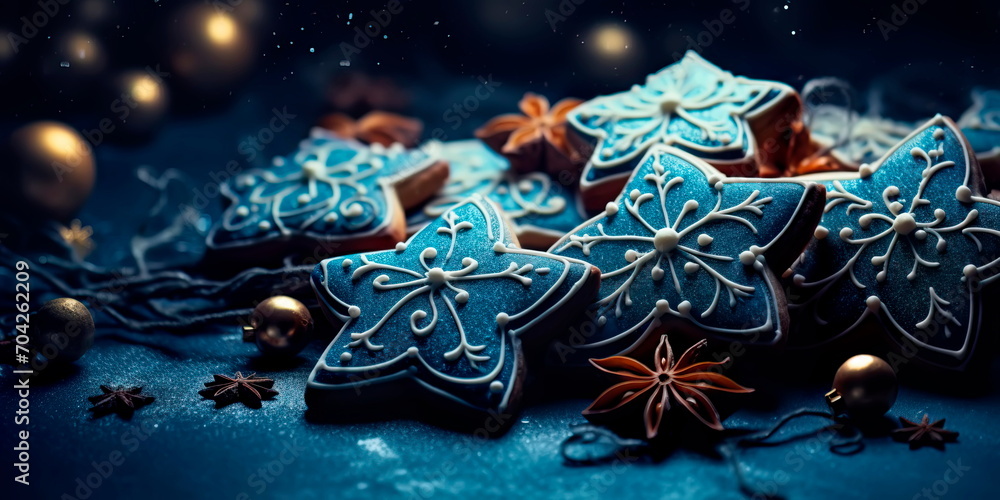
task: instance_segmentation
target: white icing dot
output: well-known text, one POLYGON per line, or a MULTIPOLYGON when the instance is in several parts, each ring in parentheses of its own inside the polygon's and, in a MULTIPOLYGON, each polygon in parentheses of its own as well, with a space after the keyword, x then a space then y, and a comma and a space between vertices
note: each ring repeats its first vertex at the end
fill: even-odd
POLYGON ((935 217, 939 219, 942 219, 946 217, 946 211, 940 208, 936 208, 934 212, 935 217))
POLYGON ((412 357, 416 357, 419 353, 419 349, 414 346, 410 346, 406 351, 407 355, 411 356, 412 357))
POLYGON ((239 206, 235 211, 236 215, 237 215, 241 217, 245 217, 249 215, 249 209, 245 206, 239 206))
POLYGON ((302 167, 303 174, 308 178, 319 178, 325 176, 325 167, 321 163, 314 161, 310 161, 305 163, 302 167))
POLYGON ((490 384, 489 388, 492 393, 500 393, 504 391, 504 385, 502 382, 498 381, 494 381, 490 384))
POLYGON ((690 301, 685 300, 678 304, 677 311, 682 315, 689 315, 692 308, 690 301))
POLYGON ((876 296, 869 296, 866 300, 866 304, 869 310, 874 312, 880 308, 881 304, 881 300, 876 296))
POLYGON ((502 253, 506 252, 507 249, 502 242, 496 242, 493 247, 494 252, 498 253, 502 253))
POLYGON ((707 246, 711 244, 714 240, 714 238, 707 234, 703 233, 698 236, 697 241, 700 246, 707 246))
POLYGON ((720 181, 714 184, 714 188, 719 191, 721 191, 724 187, 724 183, 720 181))
POLYGON ((600 326, 605 326, 607 322, 607 317, 605 316, 600 316, 597 321, 597 324, 600 326))
POLYGON ((398 242, 395 247, 396 252, 400 252, 400 253, 406 250, 407 246, 408 245, 404 242, 398 242))
POLYGON ((878 272, 876 276, 876 280, 880 283, 884 282, 887 278, 887 274, 885 270, 881 270, 883 271, 878 272))
POLYGON ((464 304, 468 302, 469 298, 469 294, 468 292, 463 290, 457 294, 456 295, 455 300, 457 303, 464 304))
POLYGON ((896 186, 888 186, 883 192, 883 196, 887 197, 899 195, 900 191, 898 187, 896 186))
POLYGON ((934 139, 939 140, 943 140, 945 136, 945 133, 943 129, 936 129, 933 133, 933 135, 934 139))
POLYGON ((829 232, 829 231, 826 227, 822 226, 817 226, 816 230, 814 231, 814 235, 816 239, 824 239, 828 236, 829 232))
POLYGON ((606 148, 602 150, 601 150, 600 154, 603 158, 608 159, 606 158, 611 158, 613 154, 613 150, 610 148, 606 148))
POLYGON ((436 258, 436 257, 438 253, 436 249, 432 247, 428 247, 423 250, 423 251, 421 255, 425 258, 429 258, 431 259, 436 258))
POLYGON ((651 276, 654 281, 658 281, 660 280, 664 277, 665 273, 663 269, 658 267, 654 267, 651 272, 651 276))
POLYGON ((754 253, 749 251, 744 251, 739 254, 739 259, 742 264, 747 266, 752 265, 756 261, 756 257, 754 253))
POLYGON ((874 169, 868 164, 866 163, 859 166, 859 174, 861 178, 866 178, 872 175, 874 169))
POLYGON ((328 223, 332 223, 337 221, 338 217, 336 213, 332 212, 330 212, 324 216, 324 221, 328 223))
MULTIPOLYGON (((677 246, 680 237, 678 232, 671 228, 661 228, 655 234, 653 240, 654 246, 658 252, 665 253, 671 251, 677 246)), ((685 208, 694 201, 693 200, 689 200, 685 205, 685 208)), ((697 202, 693 203, 697 206, 697 202)))
POLYGON ((272 227, 270 222, 265 220, 266 221, 260 221, 258 225, 258 228, 262 230, 268 230, 272 227))
POLYGON ((348 315, 352 318, 356 318, 360 316, 361 312, 360 308, 357 306, 352 305, 348 309, 348 315))
POLYGON ((972 191, 968 186, 962 185, 957 188, 955 196, 958 201, 965 203, 970 203, 972 200, 972 191))
POLYGON ((353 355, 349 352, 343 352, 340 356, 340 360, 342 363, 346 363, 352 360, 353 355))
POLYGON ((858 219, 858 223, 860 227, 864 229, 868 229, 874 216, 871 214, 867 214, 862 216, 858 219))
POLYGON ((904 205, 898 201, 894 201, 888 207, 890 211, 894 214, 898 214, 904 207, 904 205))
POLYGON ((641 195, 641 192, 637 189, 633 189, 630 193, 629 195, 631 200, 634 201, 641 195))
POLYGON ((537 274, 541 275, 545 275, 549 273, 550 272, 550 268, 544 267, 542 268, 538 268, 536 271, 537 274))
POLYGON ((670 310, 669 301, 661 299, 656 301, 655 307, 657 311, 661 314, 668 312, 670 310))
POLYGON ((754 262, 753 267, 756 271, 762 271, 764 267, 763 262, 762 263, 763 256, 760 256, 757 261, 754 262))
POLYGON ((918 147, 915 147, 911 149, 910 154, 915 158, 920 158, 925 153, 922 149, 918 147))
POLYGON ((466 267, 476 264, 475 260, 469 257, 466 257, 462 259, 462 265, 466 267))
POLYGON ((714 174, 708 177, 708 183, 713 186, 714 186, 722 180, 722 178, 718 175, 714 175, 714 174))
POLYGON ((851 237, 853 234, 853 229, 849 227, 845 227, 840 230, 839 234, 842 239, 846 239, 851 237))
POLYGON ((496 318, 496 322, 501 326, 505 326, 509 321, 509 315, 506 313, 500 312, 502 313, 497 314, 496 318))
POLYGON ((970 264, 963 267, 963 272, 964 276, 971 278, 978 275, 978 268, 974 265, 970 264))
POLYGON ((695 200, 690 200, 686 201, 683 207, 683 211, 695 210, 699 207, 699 203, 695 200))
POLYGON ((893 228, 895 232, 901 235, 907 235, 914 231, 917 227, 917 223, 910 213, 904 213, 897 216, 893 223, 893 228))
POLYGON ((700 269, 700 266, 696 263, 692 262, 688 262, 684 264, 684 269, 688 274, 692 274, 696 272, 700 269))
POLYGON ((794 285, 799 286, 801 286, 804 282, 805 284, 805 276, 800 274, 795 274, 792 279, 794 285))
POLYGON ((612 216, 617 214, 619 209, 617 204, 613 202, 608 202, 605 208, 605 211, 607 215, 612 216))
POLYGON ((362 206, 357 203, 351 203, 343 213, 346 217, 356 217, 362 215, 364 211, 362 206))
POLYGON ((447 275, 443 269, 439 267, 435 267, 427 271, 426 275, 429 282, 433 285, 440 285, 444 283, 447 279, 447 275))
POLYGON ((297 201, 300 205, 304 205, 311 201, 311 197, 307 194, 302 194, 297 197, 297 201))
POLYGON ((624 257, 627 262, 633 262, 637 259, 638 255, 636 251, 630 249, 625 252, 624 257))
POLYGON ((282 166, 285 164, 285 160, 283 157, 277 156, 279 157, 274 157, 272 160, 272 164, 275 166, 282 166))
POLYGON ((341 264, 344 269, 346 269, 352 266, 353 262, 351 259, 344 259, 341 264))
POLYGON ((918 240, 923 240, 926 238, 927 234, 925 230, 919 229, 921 230, 917 230, 914 234, 914 237, 918 240))

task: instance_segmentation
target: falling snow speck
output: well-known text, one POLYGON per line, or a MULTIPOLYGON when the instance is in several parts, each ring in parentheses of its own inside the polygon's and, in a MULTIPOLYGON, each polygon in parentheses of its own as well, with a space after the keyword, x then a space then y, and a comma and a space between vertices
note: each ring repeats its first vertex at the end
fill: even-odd
POLYGON ((310 48, 309 51, 310 53, 314 53, 315 52, 315 48, 310 48))
POLYGON ((792 36, 796 35, 796 31, 794 30, 792 30, 791 33, 791 35, 794 35, 792 36))
POLYGON ((60 67, 66 68, 70 67, 70 63, 67 61, 63 61, 61 62, 60 63, 60 67))

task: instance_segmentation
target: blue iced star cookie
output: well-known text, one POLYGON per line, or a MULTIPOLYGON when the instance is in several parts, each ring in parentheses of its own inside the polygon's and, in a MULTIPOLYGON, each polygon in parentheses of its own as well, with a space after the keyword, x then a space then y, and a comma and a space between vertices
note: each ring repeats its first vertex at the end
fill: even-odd
POLYGON ((812 182, 728 178, 695 156, 672 147, 658 145, 650 148, 617 200, 607 204, 605 211, 556 243, 549 252, 590 262, 603 271, 598 300, 587 309, 588 320, 574 329, 570 337, 555 349, 562 361, 575 366, 590 358, 626 354, 643 347, 648 339, 656 339, 667 327, 713 338, 768 345, 783 342, 787 328, 784 294, 774 271, 781 272, 799 255, 820 217, 824 188, 812 182))
POLYGON ((472 194, 481 194, 500 206, 511 221, 521 247, 544 249, 585 220, 582 207, 573 189, 566 188, 547 174, 539 172, 517 175, 510 170, 508 160, 493 151, 480 140, 465 140, 441 143, 436 141, 427 144, 422 148, 431 155, 447 161, 450 167, 450 176, 447 184, 422 207, 411 211, 407 219, 410 234, 415 232, 432 220, 472 194))
POLYGON ((973 104, 960 118, 958 123, 969 142, 979 162, 989 187, 994 188, 1000 187, 1000 90, 977 90, 972 93, 973 104))
POLYGON ((817 107, 811 115, 808 123, 811 137, 820 149, 820 155, 829 155, 835 164, 829 169, 846 170, 857 170, 862 164, 875 162, 912 132, 914 125, 877 116, 861 115, 854 111, 839 106, 823 105, 817 107))
POLYGON ((232 253, 235 249, 259 257, 263 254, 292 253, 303 245, 319 243, 345 251, 389 245, 405 237, 405 223, 401 208, 421 201, 438 189, 447 175, 447 165, 418 150, 407 150, 397 144, 387 148, 376 144, 368 146, 352 140, 341 139, 320 129, 315 129, 292 155, 276 157, 268 168, 250 170, 223 184, 220 188, 229 205, 210 231, 206 241, 211 250, 232 253))
POLYGON ((826 184, 827 198, 824 216, 810 245, 786 275, 793 288, 789 294, 796 340, 808 344, 829 341, 863 326, 873 326, 875 317, 899 346, 904 356, 949 369, 965 369, 976 347, 983 313, 980 309, 980 289, 994 281, 1000 257, 1000 203, 984 197, 981 173, 965 139, 954 122, 939 115, 920 127, 877 162, 862 166, 858 173, 829 173, 806 177, 826 184))
POLYGON ((654 144, 672 145, 704 160, 728 174, 755 175, 759 164, 784 163, 787 152, 787 128, 801 116, 801 102, 793 88, 781 83, 737 77, 713 65, 689 50, 681 60, 647 77, 646 82, 627 91, 590 100, 569 112, 568 121, 577 138, 582 138, 593 151, 582 175, 581 190, 587 209, 599 209, 617 193, 645 153, 654 144))
POLYGON ((473 410, 513 413, 520 394, 523 371, 522 339, 544 337, 576 304, 593 299, 600 273, 586 262, 517 247, 512 233, 498 208, 480 195, 474 195, 450 209, 393 250, 344 256, 322 261, 313 271, 312 282, 323 309, 334 322, 344 324, 310 375, 306 396, 310 407, 333 408, 340 404, 376 404, 386 400, 395 402, 406 396, 424 400, 437 397, 473 410))

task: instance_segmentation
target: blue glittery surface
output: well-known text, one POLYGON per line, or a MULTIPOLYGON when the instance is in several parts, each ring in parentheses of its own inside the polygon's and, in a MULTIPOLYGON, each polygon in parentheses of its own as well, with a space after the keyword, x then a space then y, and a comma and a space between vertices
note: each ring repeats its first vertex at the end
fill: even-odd
POLYGON ((230 204, 209 233, 208 245, 218 248, 246 245, 290 235, 304 235, 320 240, 327 240, 365 235, 379 230, 391 215, 391 202, 386 196, 383 185, 430 164, 429 156, 419 150, 404 150, 398 145, 388 148, 376 144, 367 146, 352 140, 342 139, 320 129, 314 129, 310 138, 303 141, 293 154, 276 157, 269 167, 250 170, 226 182, 221 189, 230 204))
POLYGON ((650 150, 616 202, 610 204, 604 213, 582 225, 552 247, 551 252, 591 262, 603 271, 599 299, 588 312, 595 331, 573 354, 578 361, 627 352, 664 324, 674 322, 698 325, 714 337, 770 345, 782 341, 784 336, 775 295, 782 293, 766 264, 767 251, 788 235, 787 226, 796 224, 809 188, 805 183, 727 179, 705 163, 673 148, 658 146, 650 150))
POLYGON ((573 302, 590 274, 590 266, 578 261, 515 248, 510 232, 496 208, 481 196, 475 195, 451 209, 394 250, 337 257, 320 262, 313 274, 313 284, 324 307, 345 324, 310 377, 310 390, 336 391, 349 400, 366 391, 355 391, 360 376, 366 385, 412 377, 429 389, 444 392, 460 402, 478 408, 504 410, 523 361, 519 351, 520 335, 533 330, 542 318, 573 302))
POLYGON ((429 143, 423 149, 432 155, 448 161, 450 169, 449 181, 434 198, 408 214, 407 222, 411 232, 415 231, 472 194, 481 194, 501 207, 514 225, 515 233, 519 235, 529 232, 540 233, 551 242, 577 226, 585 220, 574 189, 563 185, 546 173, 536 172, 524 175, 516 175, 510 172, 509 162, 478 139, 460 141, 429 143))
POLYGON ((980 289, 994 280, 1000 249, 1000 203, 983 197, 979 170, 953 122, 940 116, 926 123, 879 162, 857 174, 827 174, 815 177, 827 185, 827 207, 816 236, 791 274, 794 339, 806 343, 821 342, 853 330, 865 317, 876 315, 895 341, 920 359, 949 368, 962 368, 977 347, 980 325, 980 289))
POLYGON ((721 163, 753 161, 756 145, 746 117, 779 100, 782 95, 793 92, 791 88, 779 83, 733 76, 708 62, 690 50, 681 60, 647 77, 646 82, 627 91, 590 100, 568 113, 568 121, 579 134, 594 143, 595 149, 584 171, 584 182, 588 183, 629 174, 649 147, 654 144, 670 144, 704 159, 721 163))

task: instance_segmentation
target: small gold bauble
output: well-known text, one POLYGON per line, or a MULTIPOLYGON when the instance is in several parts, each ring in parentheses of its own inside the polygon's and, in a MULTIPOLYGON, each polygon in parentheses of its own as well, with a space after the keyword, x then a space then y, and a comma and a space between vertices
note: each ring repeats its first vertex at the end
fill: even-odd
POLYGON ((868 355, 856 355, 844 362, 837 371, 833 383, 833 388, 826 396, 827 401, 835 414, 847 414, 853 418, 868 419, 882 416, 891 408, 897 397, 898 385, 895 373, 889 364, 879 357, 868 355))
POLYGON ((115 108, 116 116, 116 125, 128 134, 135 135, 146 135, 158 128, 166 115, 169 101, 167 88, 164 81, 155 73, 142 70, 133 70, 124 73, 115 79, 113 86, 113 93, 112 97, 117 104, 115 108))
POLYGON ((52 121, 37 121, 23 126, 14 131, 10 138, 10 149, 11 157, 7 159, 8 168, 3 168, 5 175, 13 176, 12 182, 5 180, 5 184, 16 190, 12 195, 38 209, 45 215, 63 221, 68 220, 87 200, 93 187, 95 178, 95 163, 92 149, 87 141, 75 130, 67 125, 52 121))
POLYGON ((311 315, 307 308, 299 301, 293 298, 285 296, 274 296, 263 301, 255 308, 250 321, 250 325, 244 328, 244 342, 255 342, 261 353, 267 356, 293 356, 297 354, 303 349, 310 339, 314 323, 311 315))
POLYGON ((194 5, 185 8, 179 13, 170 33, 170 56, 171 66, 182 85, 198 92, 211 93, 231 90, 230 86, 244 76, 252 65, 256 42, 249 29, 238 19, 224 10, 207 5, 194 5))
POLYGON ((94 343, 95 325, 90 312, 84 304, 72 298, 57 298, 45 303, 31 323, 32 347, 50 362, 67 363, 75 361, 84 355, 94 343))

